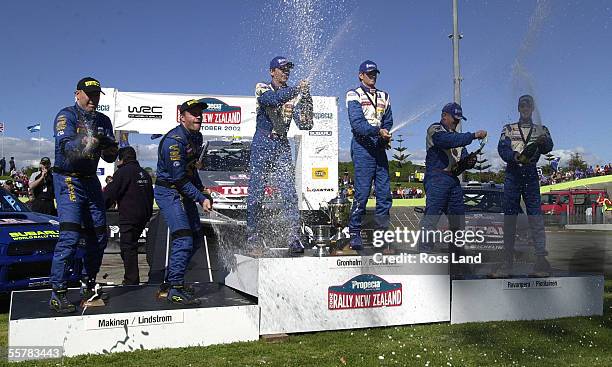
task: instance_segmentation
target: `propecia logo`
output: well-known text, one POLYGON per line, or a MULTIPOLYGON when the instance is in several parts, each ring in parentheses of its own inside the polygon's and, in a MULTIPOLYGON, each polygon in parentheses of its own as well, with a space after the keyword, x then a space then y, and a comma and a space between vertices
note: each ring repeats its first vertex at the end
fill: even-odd
POLYGON ((361 274, 351 279, 340 286, 332 286, 328 288, 328 309, 332 310, 385 307, 401 306, 402 302, 402 283, 390 283, 377 275, 369 274, 361 274))

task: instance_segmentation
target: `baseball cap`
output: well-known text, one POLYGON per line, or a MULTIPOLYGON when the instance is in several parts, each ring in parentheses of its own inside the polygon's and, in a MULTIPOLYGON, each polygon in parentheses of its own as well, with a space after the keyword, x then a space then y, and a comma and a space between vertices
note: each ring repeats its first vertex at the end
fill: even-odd
POLYGON ((365 60, 367 61, 362 62, 359 68, 359 72, 368 73, 366 72, 375 71, 379 73, 380 73, 376 63, 370 60, 365 60))
POLYGON ((85 77, 78 81, 76 89, 78 90, 82 90, 86 93, 93 92, 99 92, 103 94, 106 94, 101 90, 101 86, 99 81, 91 77, 85 77))
POLYGON ((285 57, 281 56, 277 56, 270 61, 270 69, 286 67, 291 68, 295 67, 293 63, 289 61, 285 57))
POLYGON ((443 108, 442 112, 448 113, 456 119, 461 119, 466 120, 468 119, 464 117, 462 113, 462 109, 460 105, 454 102, 446 104, 443 108))
POLYGON ((49 157, 44 157, 40 160, 40 164, 47 166, 50 166, 51 165, 51 161, 49 157))
POLYGON ((520 97, 519 96, 518 105, 521 105, 521 103, 526 103, 530 105, 530 106, 534 106, 534 100, 532 96, 530 95, 524 95, 520 97))
POLYGON ((199 101, 201 100, 192 99, 187 101, 186 101, 180 106, 179 111, 182 113, 188 110, 192 109, 196 107, 201 106, 202 109, 205 109, 209 106, 204 102, 199 101))

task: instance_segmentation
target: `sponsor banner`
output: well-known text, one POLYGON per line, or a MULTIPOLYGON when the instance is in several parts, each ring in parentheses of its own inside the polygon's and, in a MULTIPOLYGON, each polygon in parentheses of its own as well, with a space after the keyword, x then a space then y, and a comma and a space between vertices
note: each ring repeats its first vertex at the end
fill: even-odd
POLYGON ((198 99, 208 104, 208 108, 203 113, 203 121, 201 131, 203 135, 229 137, 235 136, 246 137, 252 137, 255 131, 255 97, 217 96, 154 93, 126 92, 117 92, 117 108, 115 130, 125 130, 142 134, 162 134, 177 126, 180 120, 179 106, 188 99, 198 99))
POLYGON ((317 168, 312 168, 312 179, 322 180, 321 179, 327 180, 329 175, 329 171, 328 167, 321 167, 317 168))
POLYGON ((184 321, 184 315, 183 311, 162 311, 160 312, 144 312, 136 314, 111 314, 91 316, 86 319, 85 330, 95 330, 115 328, 121 328, 168 324, 183 323, 184 321))
POLYGON ((338 286, 330 286, 328 289, 328 310, 336 310, 366 308, 387 307, 402 306, 402 283, 390 283, 378 276, 373 274, 362 274, 354 277, 342 285, 338 286))

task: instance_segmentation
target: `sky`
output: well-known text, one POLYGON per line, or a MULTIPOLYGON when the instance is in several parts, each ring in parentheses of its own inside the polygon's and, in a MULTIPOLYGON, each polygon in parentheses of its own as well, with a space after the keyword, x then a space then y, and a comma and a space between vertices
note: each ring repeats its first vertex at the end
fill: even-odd
MULTIPOLYGON (((255 82, 269 80, 268 61, 276 55, 285 55, 297 64, 289 84, 310 76, 313 94, 339 97, 340 160, 349 160, 351 132, 344 103, 346 90, 358 87, 357 69, 362 60, 373 59, 382 71, 376 86, 390 93, 395 125, 407 123, 394 134, 402 134, 411 160, 422 162, 425 156, 425 131, 430 124, 439 120, 442 106, 453 99, 452 45, 448 36, 452 31, 452 0, 408 1, 306 0, 236 1, 117 1, 91 2, 37 1, 4 1, 0 3, 0 121, 5 123, 1 154, 15 157, 18 167, 37 163, 42 155, 53 157, 53 118, 61 108, 72 104, 76 81, 89 74, 100 80, 103 86, 126 91, 165 92, 228 95, 253 95, 255 82), (42 123, 40 134, 28 132, 25 126, 42 123)), ((558 156, 566 163, 571 152, 580 152, 589 164, 611 163, 612 120, 609 110, 612 106, 612 2, 607 0, 572 1, 568 0, 459 0, 460 58, 462 81, 461 103, 467 120, 462 131, 488 130, 490 139, 484 152, 496 168, 502 164, 495 148, 504 124, 517 120, 517 98, 524 93, 534 94, 542 123, 550 129, 558 156)), ((155 166, 156 143, 147 136, 129 137, 138 148, 141 164, 155 166)))

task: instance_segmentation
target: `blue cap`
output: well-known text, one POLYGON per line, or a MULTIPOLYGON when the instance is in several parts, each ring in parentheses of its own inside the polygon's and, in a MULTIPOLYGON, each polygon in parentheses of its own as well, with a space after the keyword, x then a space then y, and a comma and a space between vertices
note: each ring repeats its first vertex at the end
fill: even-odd
POLYGON ((362 73, 367 73, 373 71, 380 73, 380 71, 379 71, 376 63, 370 60, 365 60, 367 61, 362 62, 359 68, 359 72, 362 73))
POLYGON ((467 120, 463 115, 461 106, 458 104, 453 102, 447 104, 443 107, 442 112, 448 113, 456 119, 460 119, 467 120))
POLYGON ((281 56, 277 56, 270 61, 270 69, 286 67, 291 68, 295 67, 293 63, 288 61, 286 57, 281 56))

